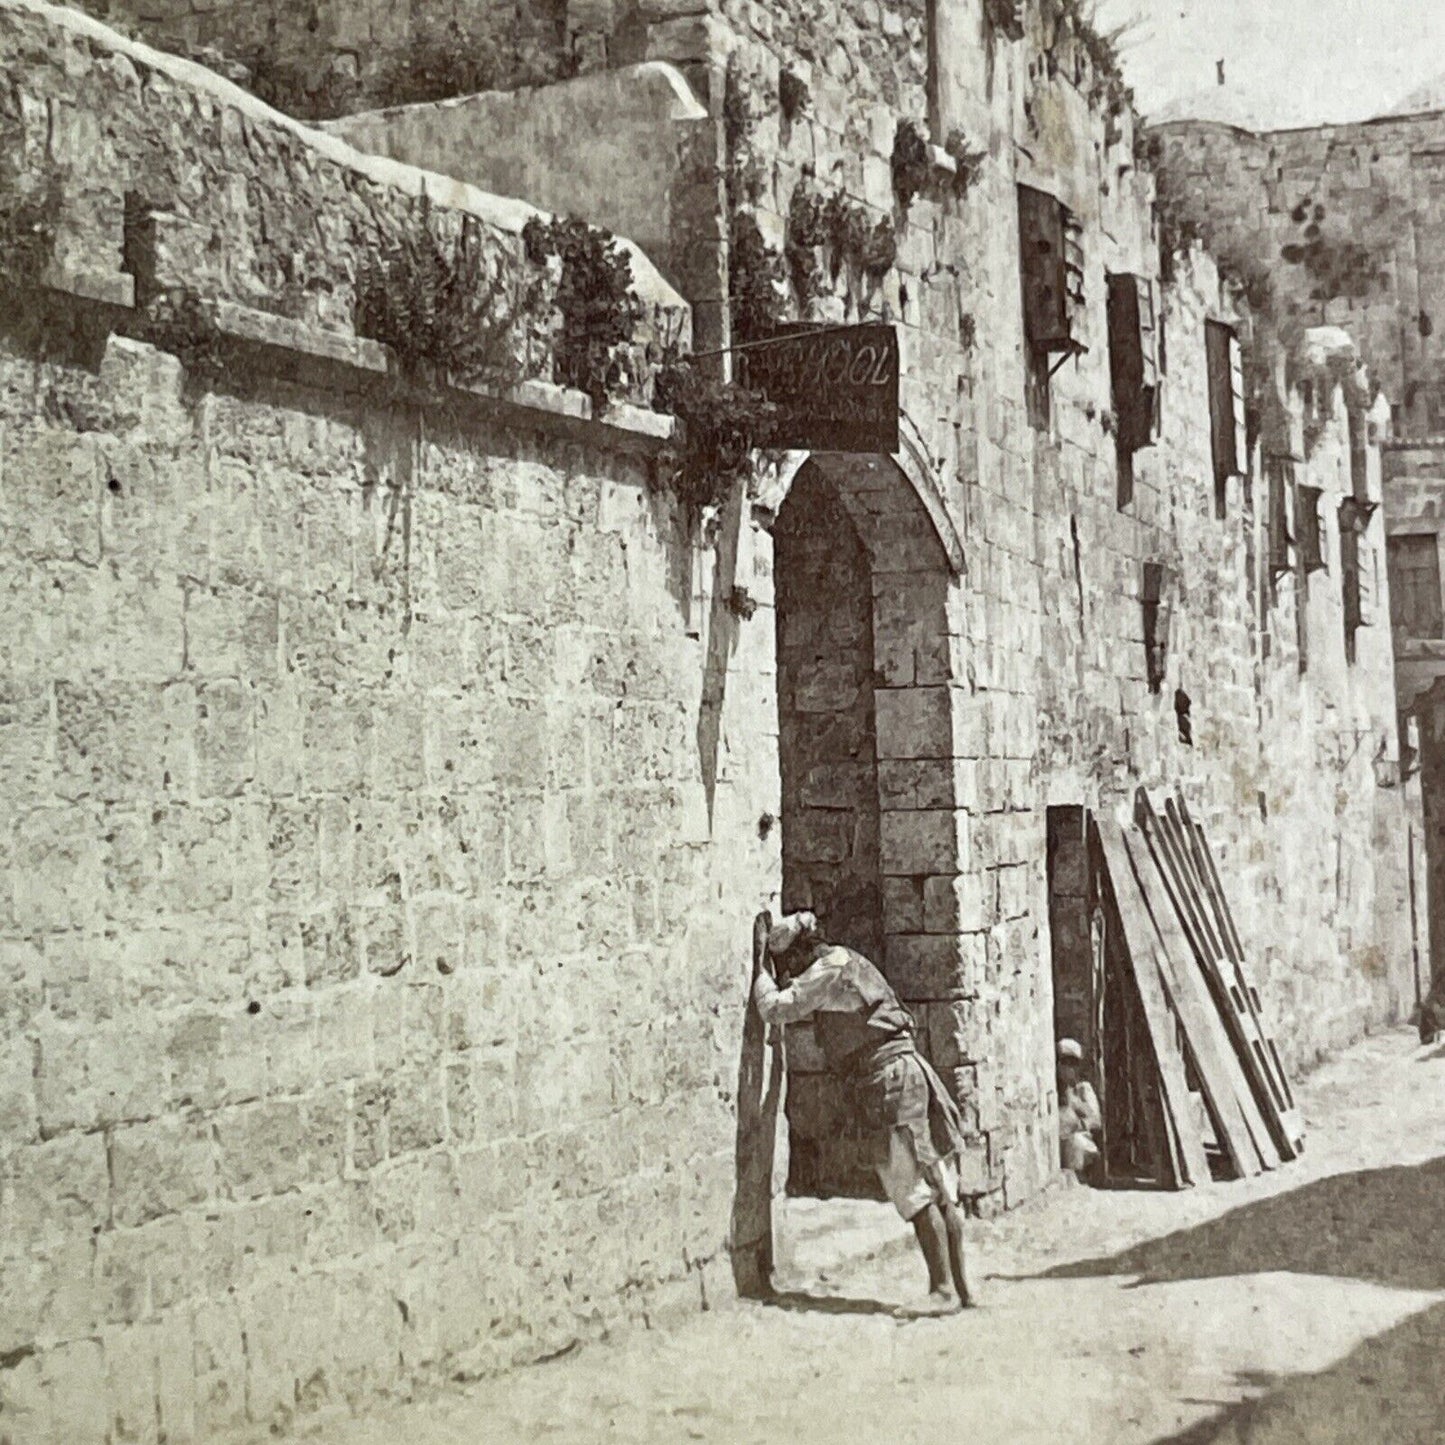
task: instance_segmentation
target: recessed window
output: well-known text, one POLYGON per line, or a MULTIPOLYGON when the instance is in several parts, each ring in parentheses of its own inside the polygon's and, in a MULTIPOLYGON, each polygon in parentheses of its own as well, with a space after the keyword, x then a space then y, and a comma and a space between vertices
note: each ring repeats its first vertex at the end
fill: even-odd
POLYGON ((1030 421, 1036 426, 1048 425, 1050 409, 1050 378, 1062 360, 1082 349, 1079 337, 1082 331, 1084 304, 1082 223, 1055 197, 1027 186, 1018 186, 1020 262, 1030 421))
POLYGON ((1216 516, 1225 516, 1229 480, 1245 475, 1248 463, 1242 354, 1234 328, 1217 322, 1206 321, 1206 340, 1216 516))
POLYGON ((1445 610, 1442 606, 1441 573, 1437 533, 1391 536, 1386 543, 1392 629, 1399 635, 1410 638, 1439 639, 1445 636, 1445 610))
POLYGON ((1159 336, 1157 295, 1154 283, 1146 278, 1125 274, 1108 277, 1108 319, 1112 397, 1118 462, 1118 506, 1126 506, 1133 498, 1133 453, 1156 442, 1159 422, 1159 336))

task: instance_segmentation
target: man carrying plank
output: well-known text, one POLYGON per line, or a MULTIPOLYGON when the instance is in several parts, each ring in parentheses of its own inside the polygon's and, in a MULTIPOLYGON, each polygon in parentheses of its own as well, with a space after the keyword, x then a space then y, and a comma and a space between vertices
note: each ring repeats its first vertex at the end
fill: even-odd
POLYGON ((956 1105, 915 1043, 912 1019, 878 969, 858 952, 829 944, 820 934, 815 916, 805 912, 786 916, 768 935, 767 965, 754 982, 753 1001, 766 1024, 777 1026, 813 1018, 816 1036, 831 1070, 847 1079, 856 1116, 871 1145, 873 1166, 898 1213, 913 1226, 929 1272, 928 1314, 948 1313, 973 1303, 964 1266, 963 1217, 959 1205, 959 1156, 963 1143, 963 1127, 956 1105))

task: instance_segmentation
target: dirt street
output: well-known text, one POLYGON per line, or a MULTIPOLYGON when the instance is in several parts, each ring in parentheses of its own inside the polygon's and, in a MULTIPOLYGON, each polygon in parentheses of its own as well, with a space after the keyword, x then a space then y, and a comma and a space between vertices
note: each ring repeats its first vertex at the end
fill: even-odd
POLYGON ((1403 1029, 1367 1041, 1315 1073, 1297 1090, 1310 1127, 1306 1157, 1271 1176, 1177 1194, 1057 1189, 1032 1206, 971 1230, 985 1307, 951 1319, 898 1322, 892 1307, 922 1294, 921 1266, 896 1249, 822 1278, 792 1279, 776 1304, 716 1312, 667 1333, 642 1334, 429 1401, 315 1429, 303 1438, 326 1445, 460 1445, 509 1441, 802 1442, 1175 1442, 1208 1445, 1445 1441, 1445 1046, 1422 1050, 1403 1029))

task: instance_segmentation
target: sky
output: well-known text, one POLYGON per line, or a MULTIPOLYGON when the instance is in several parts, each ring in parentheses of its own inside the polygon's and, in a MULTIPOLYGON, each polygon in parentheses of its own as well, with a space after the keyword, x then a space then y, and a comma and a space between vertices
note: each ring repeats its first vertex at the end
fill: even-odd
POLYGON ((1131 22, 1121 46, 1126 74, 1144 113, 1152 118, 1189 115, 1276 128, 1362 119, 1394 110, 1407 96, 1438 80, 1438 104, 1445 108, 1445 0, 1097 0, 1101 29, 1131 22), (1225 61, 1225 87, 1217 86, 1216 61, 1225 61))

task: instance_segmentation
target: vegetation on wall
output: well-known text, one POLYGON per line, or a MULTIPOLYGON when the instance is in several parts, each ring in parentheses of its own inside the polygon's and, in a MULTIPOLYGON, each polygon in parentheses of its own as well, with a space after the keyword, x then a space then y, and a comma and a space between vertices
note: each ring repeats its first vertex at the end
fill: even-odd
POLYGON ((974 150, 969 146, 967 137, 962 130, 956 129, 950 132, 944 143, 943 149, 954 161, 955 169, 947 184, 947 189, 955 198, 962 199, 970 192, 980 177, 988 153, 984 150, 974 150))
POLYGON ((514 381, 518 370, 513 339, 517 308, 508 281, 505 259, 496 248, 486 246, 480 223, 468 216, 450 244, 442 238, 428 208, 424 206, 421 226, 380 232, 373 249, 365 254, 358 274, 355 321, 357 334, 385 343, 413 376, 432 369, 467 383, 504 385, 514 381))
POLYGON ((191 384, 206 387, 213 385, 224 373, 226 366, 225 344, 211 313, 197 296, 182 287, 153 297, 146 305, 139 320, 141 332, 147 341, 179 359, 191 384))
POLYGON ((1323 228, 1326 218, 1325 207, 1307 197, 1291 211, 1291 218, 1299 229, 1299 241, 1284 244, 1279 254, 1287 264, 1302 266, 1311 280, 1310 300, 1324 302, 1335 298, 1362 299, 1387 280, 1378 258, 1366 246, 1349 238, 1327 235, 1323 228))
POLYGON ((785 259, 782 252, 765 240, 755 214, 763 191, 764 169, 754 136, 760 118, 755 87, 742 75, 736 57, 731 57, 725 73, 723 112, 726 163, 724 179, 729 239, 729 304, 734 340, 745 342, 764 337, 786 319, 785 259))
POLYGON ((21 175, 8 145, 0 154, 0 282, 12 286, 30 286, 38 283, 53 255, 56 234, 64 202, 64 181, 58 173, 51 171, 38 182, 21 175))
POLYGON ((663 483, 689 507, 719 506, 734 485, 752 475, 756 453, 768 451, 776 431, 776 408, 757 393, 737 383, 724 381, 702 368, 695 359, 672 352, 663 359, 655 378, 653 408, 676 416, 682 424, 681 442, 658 459, 658 474, 663 483))
POLYGON ((784 120, 789 124, 793 124, 808 111, 811 101, 811 93, 808 85, 801 77, 791 70, 785 67, 779 73, 779 110, 784 120))
POLYGON ((928 189, 932 179, 933 167, 926 138, 922 131, 911 121, 904 119, 896 126, 891 157, 892 189, 900 210, 906 214, 914 199, 928 189))
POLYGON ((967 196, 980 177, 987 152, 970 148, 966 134, 958 128, 950 132, 941 150, 954 161, 952 171, 935 160, 923 129, 905 118, 896 128, 891 159, 892 189, 900 210, 906 214, 914 200, 920 195, 961 199, 967 196))
POLYGON ((558 273, 555 292, 550 301, 561 322, 554 338, 554 380, 587 393, 599 413, 624 379, 619 349, 630 340, 644 312, 633 287, 631 258, 610 233, 578 219, 556 219, 545 223, 535 217, 524 226, 523 239, 527 257, 534 265, 555 265, 558 273))

